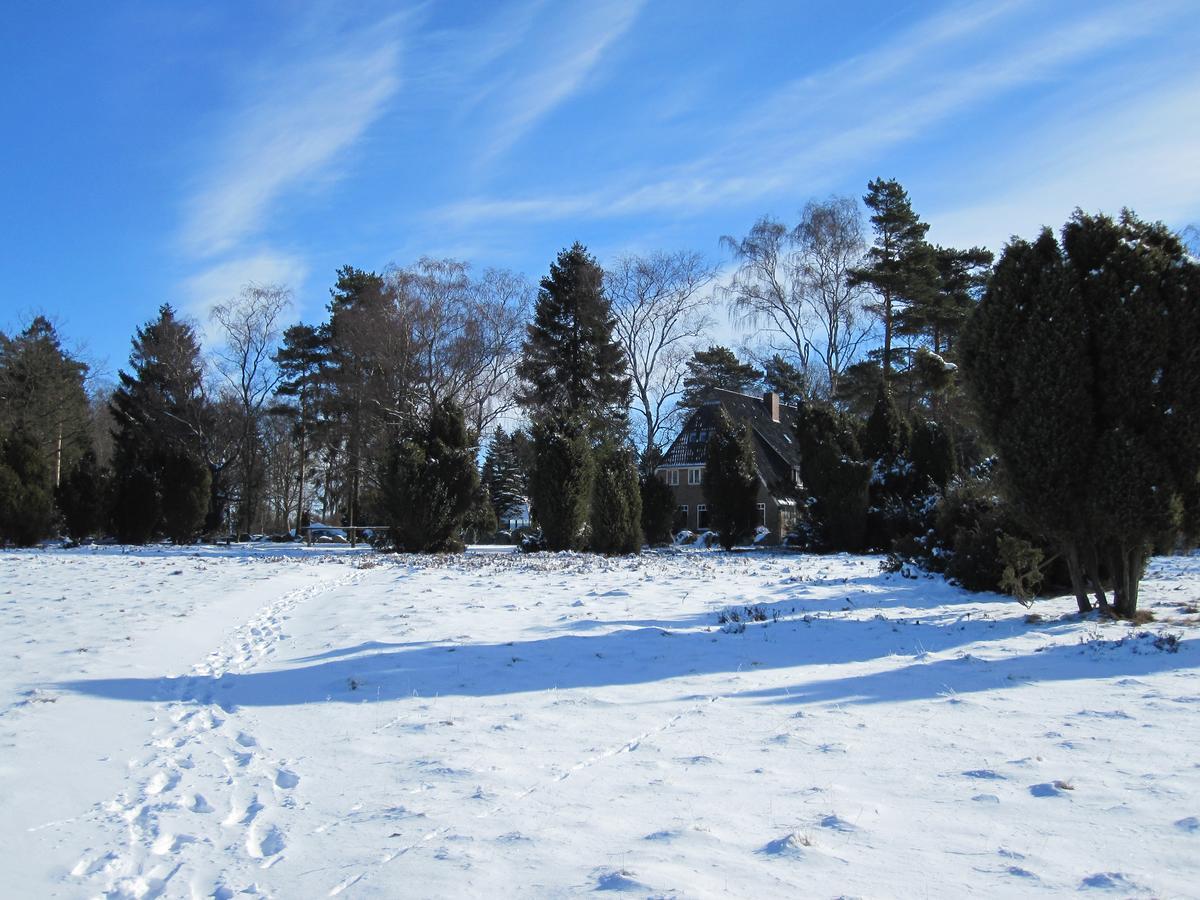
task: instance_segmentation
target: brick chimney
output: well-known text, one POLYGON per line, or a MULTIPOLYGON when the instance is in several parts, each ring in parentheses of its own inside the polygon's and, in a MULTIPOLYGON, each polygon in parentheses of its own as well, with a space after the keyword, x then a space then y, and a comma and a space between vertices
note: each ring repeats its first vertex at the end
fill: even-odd
POLYGON ((780 406, 779 395, 775 392, 768 392, 763 395, 763 402, 769 413, 772 421, 776 423, 780 421, 780 406))

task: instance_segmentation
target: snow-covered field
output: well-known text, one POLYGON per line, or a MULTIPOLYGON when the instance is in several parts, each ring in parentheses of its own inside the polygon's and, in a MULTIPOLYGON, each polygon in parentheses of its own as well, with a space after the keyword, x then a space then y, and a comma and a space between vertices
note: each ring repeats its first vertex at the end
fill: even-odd
POLYGON ((966 594, 937 579, 882 575, 877 558, 675 552, 628 559, 477 552, 462 558, 417 559, 275 547, 253 550, 104 549, 0 553, 0 864, 3 896, 342 897, 565 896, 607 889, 642 897, 1037 896, 1082 889, 1100 895, 1200 896, 1200 690, 1197 627, 1200 557, 1154 559, 1143 594, 1158 621, 1140 628, 1077 617, 1071 598, 1038 603, 1039 622, 1006 597, 966 594), (767 620, 717 624, 722 610, 758 607, 767 620))

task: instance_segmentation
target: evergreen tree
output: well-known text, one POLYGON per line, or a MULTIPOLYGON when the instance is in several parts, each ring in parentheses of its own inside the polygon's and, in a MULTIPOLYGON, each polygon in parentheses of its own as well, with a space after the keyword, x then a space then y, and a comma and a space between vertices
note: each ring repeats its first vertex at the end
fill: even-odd
POLYGON ((191 540, 203 525, 209 501, 200 502, 201 492, 210 493, 211 472, 204 462, 203 439, 209 421, 203 389, 199 346, 192 327, 178 319, 170 305, 163 305, 158 319, 137 330, 130 359, 131 373, 121 372, 119 385, 110 402, 117 430, 114 435, 114 525, 122 541, 141 543, 162 531, 178 543, 191 540))
POLYGON ((592 449, 588 437, 588 424, 577 417, 545 416, 536 421, 533 428, 533 441, 535 461, 530 485, 533 502, 533 517, 540 526, 547 549, 556 551, 585 549, 588 542, 587 527, 593 475, 592 449))
POLYGON ((886 467, 895 465, 907 457, 910 440, 908 424, 901 415, 895 403, 890 390, 885 383, 881 382, 877 390, 875 407, 867 421, 863 437, 862 448, 868 459, 874 459, 886 467))
POLYGON ((48 469, 35 437, 23 432, 16 432, 0 440, 0 544, 7 542, 20 546, 32 546, 52 533, 54 510, 48 469))
POLYGON ((756 519, 756 504, 759 482, 750 429, 744 422, 736 427, 722 409, 708 445, 704 485, 704 492, 709 509, 710 520, 719 532, 721 544, 727 551, 752 532, 756 519))
POLYGON ((0 427, 12 434, 20 433, 41 459, 46 481, 42 487, 52 490, 91 447, 89 403, 84 386, 88 367, 64 350, 56 329, 47 318, 38 315, 21 333, 10 339, 0 333, 0 427))
POLYGON ((685 408, 695 408, 701 405, 710 391, 716 388, 742 393, 746 393, 756 389, 764 374, 752 365, 742 363, 732 351, 722 346, 710 346, 707 350, 695 351, 691 360, 687 363, 688 373, 684 380, 684 392, 679 404, 685 408))
POLYGON ((897 181, 878 178, 868 183, 868 191, 863 200, 872 213, 870 218, 876 238, 868 253, 869 264, 851 272, 851 283, 868 285, 876 294, 877 300, 870 308, 883 327, 883 347, 879 353, 884 381, 890 380, 897 353, 894 344, 900 318, 910 304, 923 301, 936 287, 936 272, 933 250, 924 239, 930 225, 922 222, 913 210, 907 193, 897 181))
POLYGON ((910 453, 915 476, 914 480, 917 484, 932 485, 943 492, 957 471, 956 453, 953 440, 948 430, 933 419, 918 419, 912 430, 910 453))
POLYGON ((843 415, 829 408, 814 403, 801 408, 796 430, 797 441, 801 452, 801 478, 812 499, 811 509, 824 538, 825 547, 830 550, 856 552, 863 550, 866 539, 869 488, 873 467, 871 463, 863 461, 852 423, 843 415))
POLYGON ((504 520, 511 510, 527 502, 528 492, 528 477, 522 460, 518 436, 520 432, 508 435, 501 426, 497 426, 485 457, 482 473, 482 481, 488 495, 497 522, 504 520))
POLYGON ((411 430, 391 450, 381 479, 383 499, 395 549, 410 552, 451 552, 463 549, 459 537, 465 518, 479 495, 479 481, 462 410, 450 400, 433 405, 426 423, 409 426, 411 430))
POLYGON ((55 494, 56 503, 63 516, 65 533, 74 540, 78 541, 98 534, 105 523, 107 474, 98 466, 94 451, 88 450, 68 476, 61 483, 55 494))
POLYGON ((610 555, 636 553, 640 551, 643 541, 641 522, 642 506, 636 466, 629 450, 610 444, 604 444, 596 451, 591 508, 591 547, 593 551, 610 555))
POLYGON ((963 372, 978 403, 983 430, 999 452, 1005 493, 1029 527, 1053 541, 1066 558, 1080 610, 1089 609, 1088 587, 1105 604, 1104 583, 1112 583, 1117 614, 1131 617, 1136 610, 1139 582, 1152 544, 1189 535, 1189 511, 1200 506, 1200 336, 1200 265, 1188 256, 1178 238, 1160 224, 1146 224, 1127 211, 1118 220, 1077 212, 1063 229, 1061 246, 1048 229, 1032 244, 1016 239, 1005 248, 991 283, 961 340, 963 372))
POLYGON ((990 251, 979 247, 962 250, 937 246, 931 248, 933 269, 931 289, 915 293, 908 306, 896 314, 896 333, 924 340, 931 352, 940 356, 949 353, 956 344, 962 328, 985 288, 994 257, 990 251))
POLYGON ((614 335, 616 322, 603 288, 603 271, 582 245, 578 243, 561 252, 551 265, 549 274, 541 280, 533 321, 529 326, 517 372, 524 384, 518 400, 536 421, 549 415, 580 416, 594 439, 607 438, 619 440, 626 434, 630 385, 625 354, 614 335))
POLYGON ((812 386, 807 374, 776 353, 765 365, 763 383, 768 390, 779 394, 781 402, 790 405, 798 405, 812 395, 812 386))
POLYGON ((645 541, 652 546, 671 543, 674 520, 677 507, 674 491, 659 477, 651 471, 642 473, 640 480, 641 508, 641 524, 645 541))
POLYGON ((296 461, 297 465, 296 529, 299 534, 301 519, 306 509, 305 487, 309 471, 308 463, 314 441, 321 424, 319 413, 327 386, 327 369, 329 362, 329 331, 327 326, 315 327, 301 324, 285 329, 282 346, 274 358, 281 377, 275 396, 287 399, 271 408, 273 414, 285 417, 291 424, 292 435, 297 447, 296 461))

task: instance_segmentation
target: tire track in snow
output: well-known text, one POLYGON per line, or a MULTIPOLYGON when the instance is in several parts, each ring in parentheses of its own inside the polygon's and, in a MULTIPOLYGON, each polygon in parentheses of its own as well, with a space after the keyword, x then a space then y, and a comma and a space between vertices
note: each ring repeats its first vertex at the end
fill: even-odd
MULTIPOLYGON (((246 672, 274 654, 282 633, 282 623, 302 602, 360 581, 363 572, 355 567, 343 576, 290 590, 263 607, 185 676, 162 680, 171 697, 153 707, 169 724, 152 732, 149 758, 129 762, 130 787, 95 811, 117 834, 124 828, 125 842, 119 849, 84 850, 69 875, 100 890, 105 898, 153 898, 162 894, 201 847, 218 851, 220 868, 270 867, 282 860, 287 838, 281 821, 294 803, 291 793, 301 779, 285 762, 269 758, 253 735, 239 726, 236 711, 217 697, 222 675, 246 672), (195 789, 200 786, 223 786, 228 792, 228 813, 222 818, 213 804, 218 800, 195 789)), ((206 896, 231 897, 237 888, 228 887, 224 870, 200 888, 206 896)))

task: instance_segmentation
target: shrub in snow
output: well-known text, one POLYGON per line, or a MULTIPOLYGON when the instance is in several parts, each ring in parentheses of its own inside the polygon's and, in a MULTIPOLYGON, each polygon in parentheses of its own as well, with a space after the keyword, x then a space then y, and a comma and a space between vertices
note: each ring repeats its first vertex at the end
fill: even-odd
POLYGON ((641 497, 636 468, 630 451, 607 442, 596 450, 591 507, 591 547, 593 551, 610 555, 636 553, 640 551, 643 539, 641 525, 641 497))
POLYGON ((651 472, 642 475, 640 483, 641 509, 641 521, 644 538, 651 546, 670 543, 672 539, 672 529, 677 505, 672 489, 661 479, 651 472))
POLYGON ((1200 342, 1200 265, 1164 225, 1144 223, 1126 210, 1118 220, 1079 212, 1063 227, 1061 244, 1047 228, 1033 243, 1015 239, 1006 248, 960 343, 963 372, 975 398, 983 434, 996 448, 1004 469, 1003 490, 1030 527, 1050 538, 1067 561, 1079 609, 1091 609, 1090 593, 1105 606, 1105 581, 1112 581, 1116 613, 1127 618, 1136 612, 1139 584, 1152 546, 1195 537, 1200 527, 1200 374, 1195 352, 1200 342))
POLYGON ((871 465, 862 461, 852 422, 844 415, 830 408, 813 404, 807 404, 800 409, 796 433, 801 452, 801 475, 805 486, 812 496, 810 511, 820 537, 820 545, 825 549, 856 552, 865 546, 871 465))
POLYGON ((534 517, 541 527, 547 550, 580 550, 586 547, 586 527, 592 490, 593 460, 585 423, 577 417, 549 415, 538 420, 532 428, 535 458, 531 487, 534 517))
POLYGON ((33 439, 22 432, 0 440, 0 543, 10 542, 19 546, 31 546, 50 534, 54 513, 49 473, 33 439))
POLYGON ((759 480, 749 428, 744 422, 736 427, 722 409, 708 444, 704 484, 704 492, 709 508, 709 515, 721 537, 721 545, 727 550, 731 549, 739 540, 750 533, 757 513, 756 504, 759 480))
POLYGON ((477 499, 479 486, 472 450, 461 410, 452 401, 444 401, 431 408, 427 422, 415 424, 391 450, 381 481, 383 500, 391 528, 390 533, 395 549, 412 552, 442 552, 462 550, 459 536, 465 516, 477 499))

